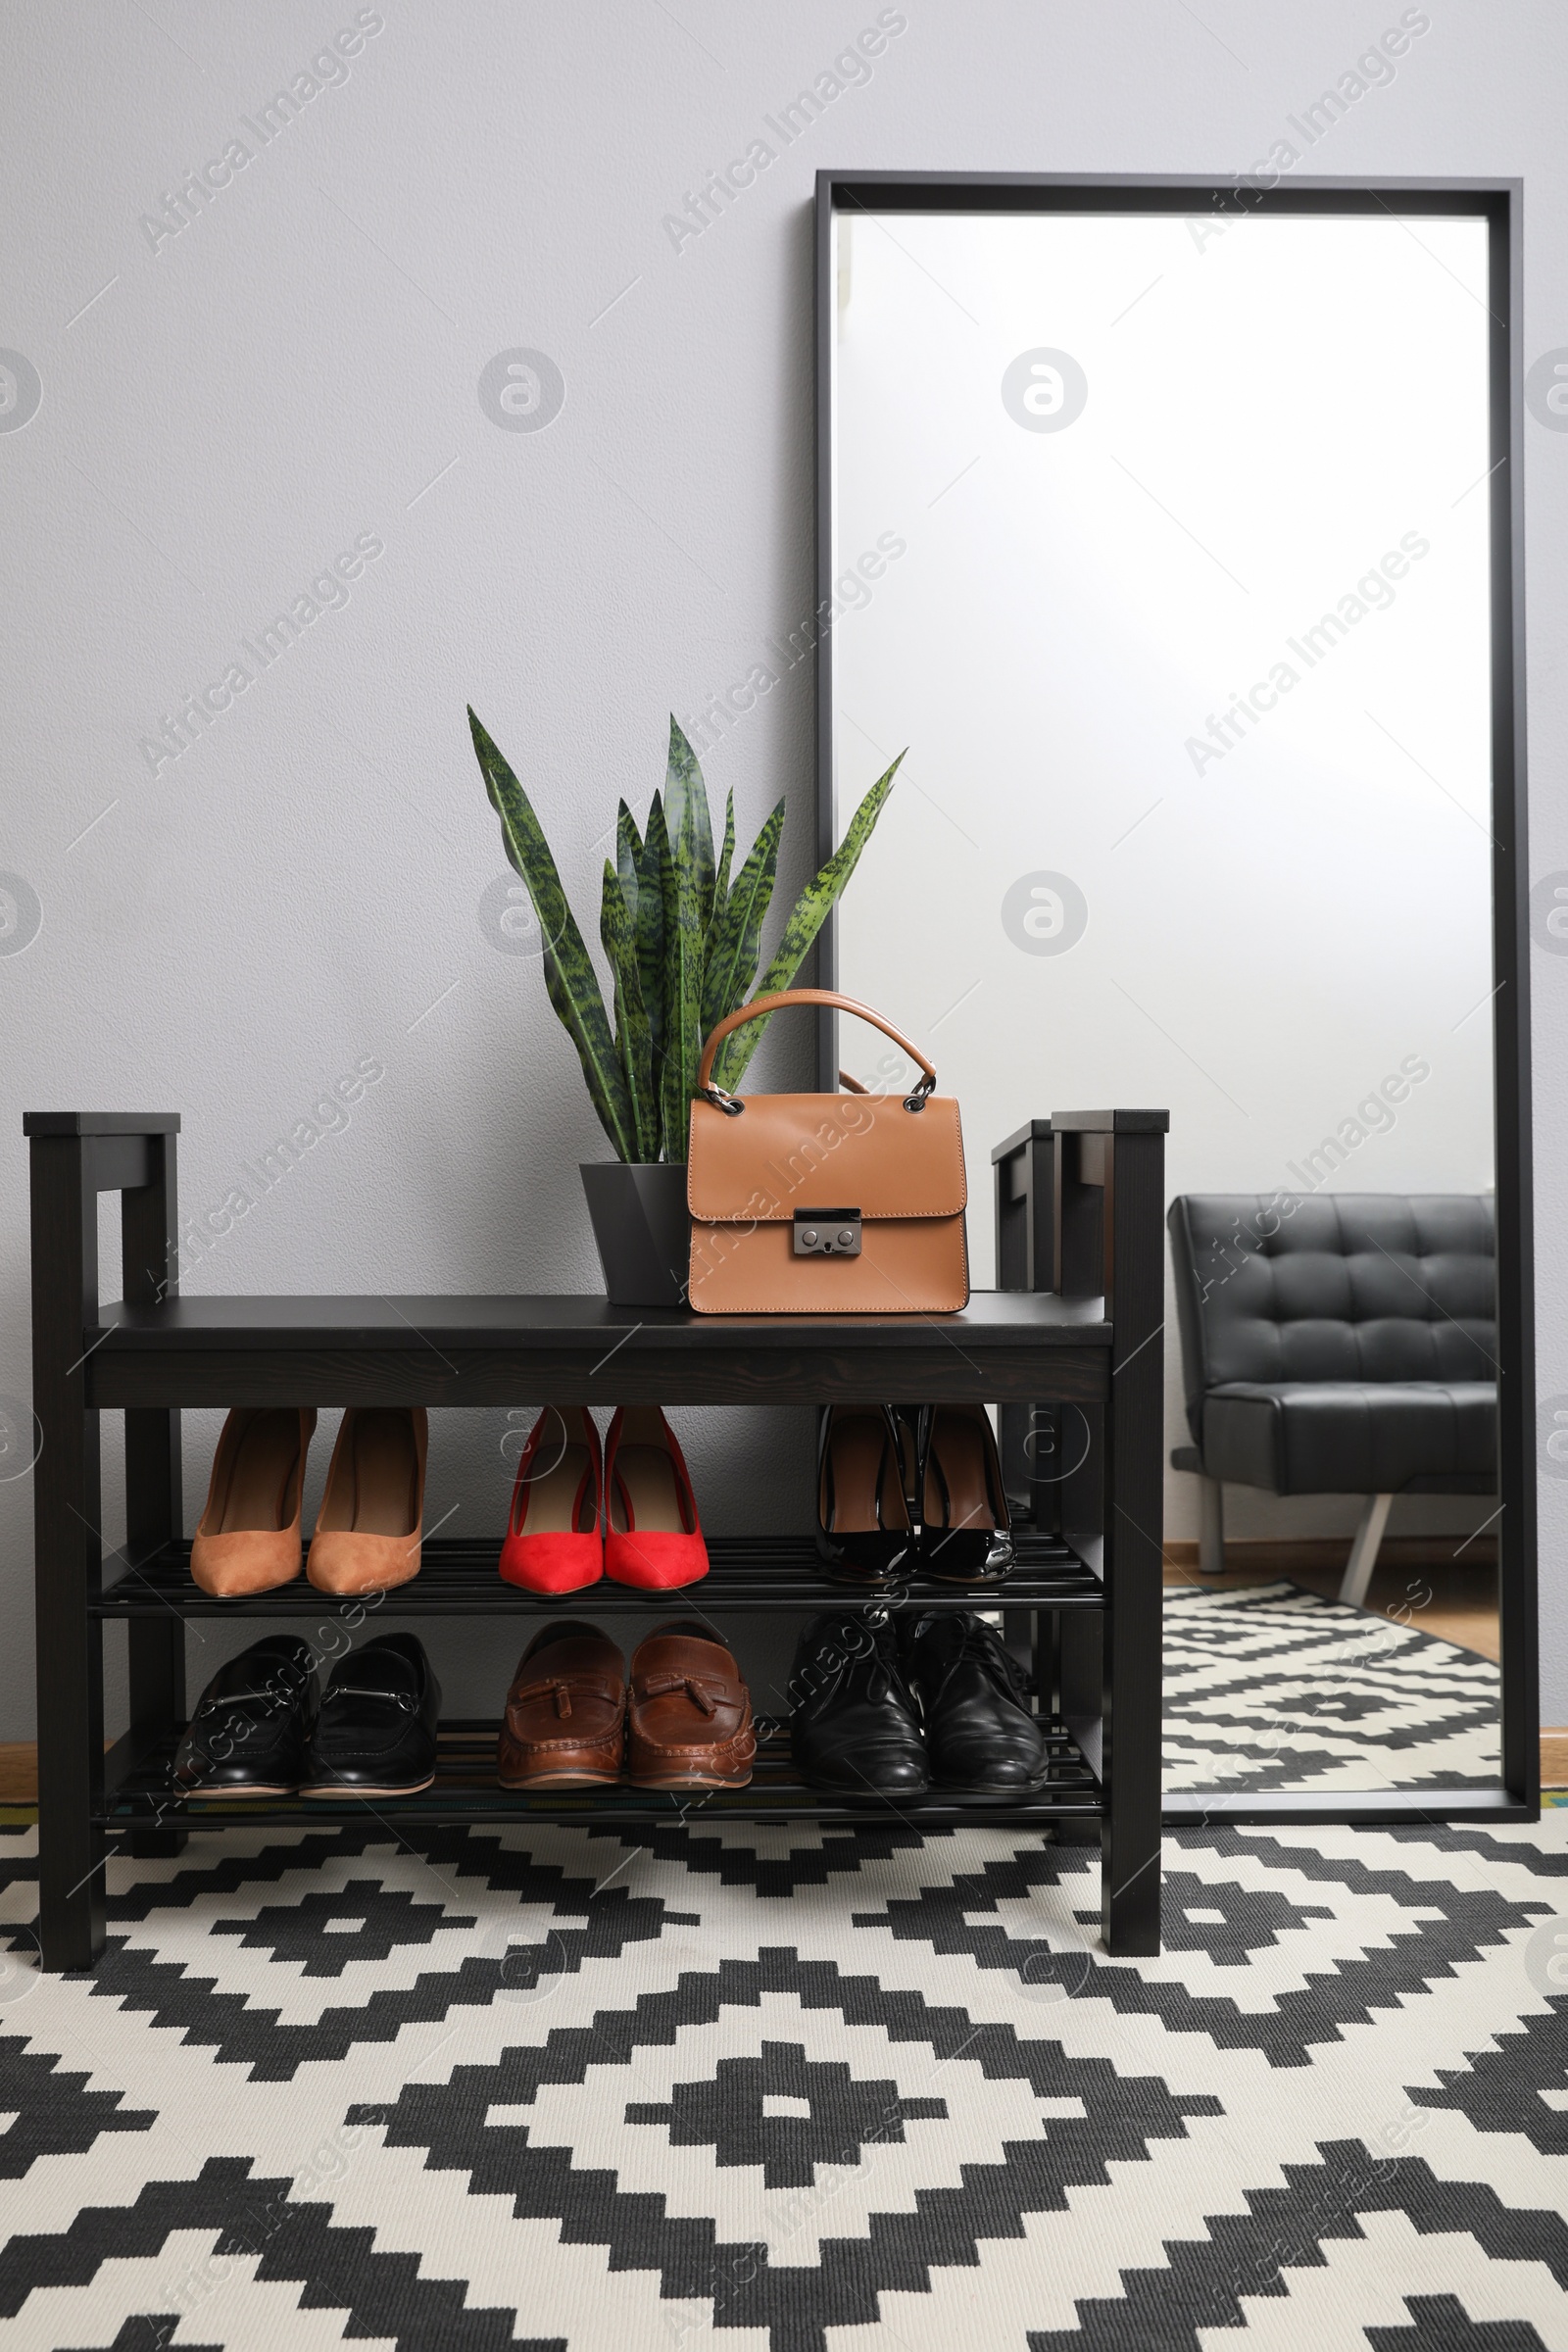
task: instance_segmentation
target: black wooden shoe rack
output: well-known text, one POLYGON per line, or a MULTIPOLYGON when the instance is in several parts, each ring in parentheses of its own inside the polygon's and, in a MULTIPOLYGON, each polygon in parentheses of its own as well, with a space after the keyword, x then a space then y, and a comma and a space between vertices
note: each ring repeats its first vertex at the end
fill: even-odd
MULTIPOLYGON (((1163 1111, 1104 1111, 1036 1121, 996 1151, 999 1287, 956 1316, 706 1318, 677 1310, 618 1309, 599 1298, 177 1298, 176 1114, 29 1113, 30 1137, 41 1944, 46 1969, 90 1968, 104 1947, 104 1865, 109 1853, 177 1854, 191 1825, 348 1821, 566 1823, 634 1831, 684 1821, 991 1826, 1101 1836, 1103 1936, 1112 1954, 1146 1957, 1159 1948, 1163 1111), (838 1798, 803 1785, 791 1768, 785 1727, 767 1727, 749 1788, 685 1796, 622 1789, 509 1794, 493 1781, 497 1722, 444 1722, 434 1787, 397 1802, 207 1799, 174 1795, 169 1769, 185 1713, 185 1618, 221 1615, 336 1629, 331 1647, 382 1623, 477 1614, 514 1620, 507 1668, 545 1603, 500 1582, 494 1542, 428 1538, 419 1576, 371 1610, 317 1593, 303 1581, 248 1600, 213 1600, 190 1582, 181 1496, 179 1408, 242 1405, 767 1404, 961 1398, 1002 1404, 1004 1466, 1020 1514, 1019 1564, 996 1601, 1049 1728, 1051 1781, 1028 1800, 838 1798), (98 1415, 124 1411, 125 1544, 112 1553, 102 1539, 98 1415), (105 1752, 101 1637, 115 1620, 127 1626, 130 1726, 105 1752), (124 1300, 101 1306, 97 1267, 98 1195, 120 1193, 124 1300)), ((710 1576, 662 1604, 723 1625, 739 1613, 871 1606, 820 1577, 809 1534, 710 1540, 710 1576)), ((600 1583, 583 1601, 596 1616, 657 1613, 662 1596, 600 1583)), ((973 1596, 915 1578, 891 1605, 963 1609, 973 1596)))

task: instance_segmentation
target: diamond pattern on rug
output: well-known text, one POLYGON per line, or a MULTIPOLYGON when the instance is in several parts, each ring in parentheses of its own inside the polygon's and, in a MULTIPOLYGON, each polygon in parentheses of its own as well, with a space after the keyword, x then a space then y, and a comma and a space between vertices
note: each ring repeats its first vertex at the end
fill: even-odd
POLYGON ((18 2345, 110 2352, 166 2346, 266 2352, 366 2341, 407 2352, 611 2352, 720 2342, 742 2352, 947 2352, 964 2342, 1030 2352, 1214 2352, 1214 2346, 1568 2351, 1568 1996, 1550 1971, 1568 1921, 1568 1811, 1498 1829, 1193 1829, 1167 1840, 1162 1957, 1113 1962, 1098 1944, 1098 1851, 994 1829, 859 1835, 805 1827, 662 1830, 649 1845, 587 1830, 199 1832, 179 1857, 109 1864, 110 1949, 93 1979, 42 1979, 33 1964, 30 1832, 0 1836, 0 2170, 8 2179, 0 2312, 18 2345))
POLYGON ((676 2082, 664 2102, 632 2101, 624 2111, 627 2125, 662 2126, 670 2146, 710 2148, 717 2167, 760 2169, 764 2187, 815 2187, 819 2169, 858 2167, 867 2144, 904 2144, 906 2121, 949 2119, 948 2103, 941 2097, 903 2097, 893 2078, 876 2081, 854 2078, 848 2064, 811 2062, 801 2042, 763 2041, 759 2055, 719 2059, 711 2078, 676 2082))
POLYGON ((1494 1662, 1374 1611, 1349 1606, 1284 1581, 1250 1589, 1167 1588, 1164 1594, 1164 1786, 1167 1792, 1296 1788, 1377 1791, 1400 1787, 1493 1785, 1500 1773, 1500 1675, 1494 1662))

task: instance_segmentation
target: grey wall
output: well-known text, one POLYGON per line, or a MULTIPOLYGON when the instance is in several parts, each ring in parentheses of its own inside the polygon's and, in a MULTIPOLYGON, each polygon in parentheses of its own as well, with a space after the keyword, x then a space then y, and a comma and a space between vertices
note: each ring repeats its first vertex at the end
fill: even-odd
MULTIPOLYGON (((597 1274, 573 1163, 604 1149, 532 963, 496 946, 479 913, 503 864, 463 724, 471 699, 538 800, 574 894, 588 900, 617 793, 642 808, 662 773, 665 712, 703 710, 811 609, 809 195, 819 166, 1243 172, 1288 138, 1298 173, 1523 173, 1528 184, 1527 353, 1567 345, 1568 177, 1559 126, 1568 22, 1547 0, 1431 8, 1396 71, 1311 147, 1285 127, 1402 15, 1393 1, 1298 9, 1123 0, 1087 12, 998 0, 729 7, 708 0, 486 4, 84 7, 11 8, 0 32, 0 348, 31 365, 0 379, 0 514, 7 561, 1 867, 0 991, 8 1078, 0 1146, 0 1391, 24 1416, 28 1378, 24 1106, 178 1107, 186 1208, 219 1210, 261 1152, 307 1121, 326 1131, 188 1266, 187 1288, 220 1291, 593 1288, 597 1274), (519 347, 550 356, 565 402, 545 430, 502 429, 477 393, 489 362, 519 347), (265 666, 241 649, 363 536, 379 546, 348 587, 265 666), (762 140, 775 155, 700 235, 667 227, 708 174, 762 140), (238 660, 254 674, 174 758, 149 739, 238 660), (822 74, 846 84, 788 144, 767 122, 822 74), (316 1109, 331 1083, 368 1059, 381 1072, 343 1115, 316 1109), (209 200, 161 236, 165 199, 210 163, 209 200), (310 72, 336 33, 375 20, 340 79, 310 72), (890 35, 857 80, 833 63, 879 21, 890 35), (295 119, 251 127, 292 86, 295 119)), ((1535 872, 1568 867, 1561 545, 1568 514, 1568 435, 1529 423, 1535 872)), ((1568 959, 1536 955, 1541 1387, 1566 1412, 1568 959)), ((811 673, 805 662, 740 715, 707 762, 715 798, 732 785, 744 832, 788 789, 787 882, 804 877, 809 841, 811 673)), ((681 1415, 710 1525, 722 1530, 808 1508, 806 1415, 681 1415)), ((0 1737, 31 1735, 30 1494, 15 1429, 0 1493, 0 1737)), ((433 1437, 430 1518, 499 1532, 514 1449, 501 1413, 442 1416, 433 1437)), ((1544 1718, 1568 1724, 1567 1469, 1542 1452, 1544 1718)), ((439 1659, 460 1702, 494 1703, 495 1663, 456 1636, 439 1659)), ((189 1419, 188 1512, 199 1510, 217 1418, 189 1419)), ((769 1044, 759 1080, 806 1082, 806 1038, 769 1044)), ((191 1665, 205 1675, 227 1642, 208 1624, 191 1665)), ((1442 400, 1411 352, 1411 400, 1442 400)))

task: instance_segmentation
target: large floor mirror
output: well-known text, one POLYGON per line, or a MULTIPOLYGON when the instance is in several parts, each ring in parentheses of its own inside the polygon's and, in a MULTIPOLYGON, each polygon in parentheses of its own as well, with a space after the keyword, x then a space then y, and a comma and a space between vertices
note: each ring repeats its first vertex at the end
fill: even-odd
MULTIPOLYGON (((909 753, 828 943, 829 984, 886 1009, 930 1053, 963 1107, 975 1284, 993 1281, 992 1151, 1026 1122, 1091 1103, 1169 1108, 1164 1664, 1166 1802, 1172 1812, 1506 1807, 1537 1788, 1518 501, 1517 189, 1506 185, 1209 185, 825 174, 817 193, 821 828, 836 841, 852 782, 909 753)), ((854 1022, 823 1034, 823 1068, 879 1088, 907 1082, 854 1022)), ((1070 1471, 1069 1425, 1047 1441, 1070 1471)))

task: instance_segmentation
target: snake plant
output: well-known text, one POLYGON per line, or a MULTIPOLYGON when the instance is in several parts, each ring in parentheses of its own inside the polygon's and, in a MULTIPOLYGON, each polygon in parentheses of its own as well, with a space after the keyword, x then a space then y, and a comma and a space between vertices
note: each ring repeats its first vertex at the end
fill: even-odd
MULTIPOLYGON (((684 1161, 702 1045, 720 1018, 746 1002, 758 974, 762 928, 774 888, 786 806, 780 799, 737 872, 732 873, 735 841, 733 792, 716 859, 707 788, 690 743, 672 714, 663 796, 656 792, 642 832, 622 799, 615 821, 615 858, 605 862, 599 934, 612 979, 613 1023, 537 814, 508 762, 470 707, 468 719, 480 769, 500 821, 506 854, 528 889, 544 943, 542 960, 548 999, 578 1052, 591 1102, 622 1162, 684 1161)), ((798 900, 755 993, 760 997, 790 987, 832 906, 846 886, 894 782, 903 753, 861 800, 840 845, 798 900)), ((765 1017, 725 1040, 714 1064, 717 1083, 735 1089, 767 1024, 765 1017)))

